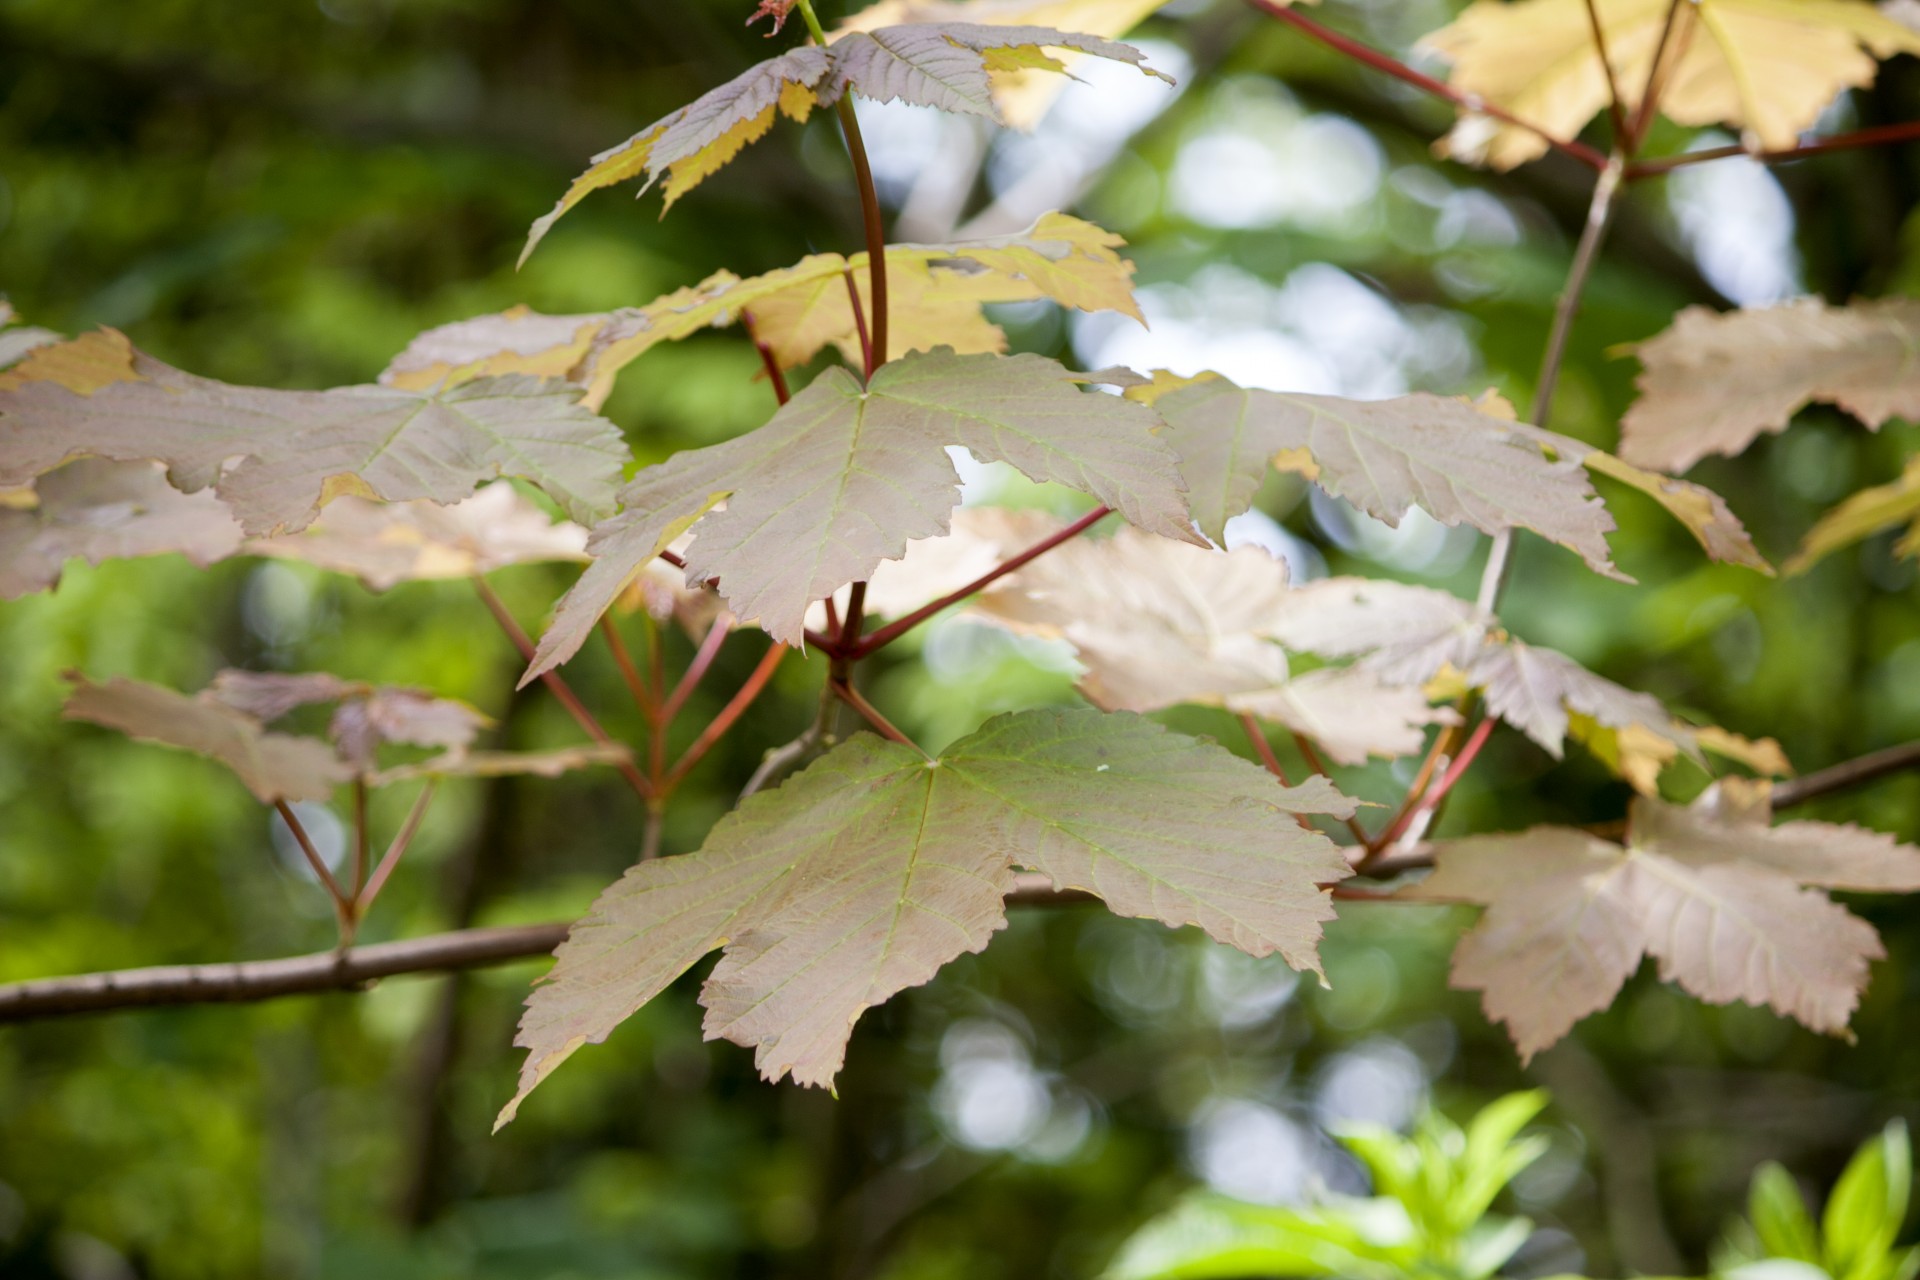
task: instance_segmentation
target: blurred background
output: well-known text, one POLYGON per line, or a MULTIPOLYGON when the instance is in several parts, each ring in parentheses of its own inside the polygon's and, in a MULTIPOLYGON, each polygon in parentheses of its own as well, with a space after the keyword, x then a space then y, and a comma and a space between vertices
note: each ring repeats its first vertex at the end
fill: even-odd
MULTIPOLYGON (((10 1277, 952 1278, 1095 1276, 1130 1229, 1197 1184, 1272 1203, 1360 1176, 1324 1133, 1343 1118, 1403 1123, 1430 1101, 1459 1115, 1516 1086, 1549 1086, 1552 1148, 1513 1195, 1543 1227, 1515 1264, 1522 1273, 1695 1270, 1755 1163, 1772 1156, 1823 1188, 1854 1145, 1894 1115, 1920 1119, 1920 905, 1892 898, 1855 904, 1888 939, 1849 1046, 1747 1007, 1707 1008, 1641 974, 1618 1004, 1525 1070, 1471 997, 1446 989, 1446 958, 1465 915, 1350 905, 1324 946, 1330 989, 1184 933, 1083 908, 1022 911, 990 947, 861 1020, 838 1096, 757 1082, 747 1050, 699 1041, 698 970, 548 1082, 499 1137, 487 1132, 518 1067, 511 1029, 539 962, 259 1006, 127 1013, 0 1029, 0 1274, 10 1277)), ((567 313, 641 303, 723 266, 749 274, 859 243, 857 207, 830 113, 780 128, 664 220, 629 188, 590 197, 515 274, 522 235, 590 156, 781 46, 744 27, 746 0, 149 0, 0 0, 0 287, 27 321, 71 332, 109 323, 167 362, 225 380, 304 388, 368 381, 420 328, 516 304, 567 313)), ((862 110, 897 240, 1005 233, 1067 207, 1127 236, 1151 327, 1034 304, 1000 311, 1016 349, 1358 396, 1497 389, 1525 405, 1591 177, 1559 156, 1498 176, 1434 160, 1450 111, 1227 0, 1176 0, 1135 35, 1181 87, 1091 66, 1029 136, 911 109, 862 110)), ((299 564, 235 559, 204 573, 173 557, 72 569, 57 592, 0 605, 0 978, 312 952, 333 941, 327 902, 242 788, 211 764, 59 720, 63 668, 199 688, 221 667, 331 671, 471 699, 517 748, 577 740, 550 697, 511 692, 520 664, 461 583, 406 585, 381 596, 299 564)), ((1777 736, 1803 771, 1920 735, 1920 622, 1913 572, 1879 537, 1787 582, 1708 563, 1650 500, 1613 488, 1617 560, 1641 585, 1607 583, 1538 540, 1522 540, 1507 615, 1513 630, 1738 733, 1777 736)), ((1633 188, 1576 330, 1555 428, 1609 447, 1637 366, 1610 349, 1658 333, 1677 309, 1920 289, 1920 148, 1829 155, 1770 170, 1732 159, 1633 188)), ((640 810, 611 773, 452 783, 363 937, 576 916, 636 855, 640 810)), ((1917 435, 1811 410, 1790 433, 1699 468, 1777 561, 1833 501, 1896 474, 1917 435)), ((930 748, 1000 710, 1075 697, 1057 652, 950 621, 891 651, 872 696, 930 748)), ((1285 554, 1300 576, 1357 571, 1472 591, 1485 540, 1414 517, 1395 531, 1277 478, 1235 533, 1285 554)), ((752 347, 725 330, 648 354, 608 405, 644 459, 740 434, 772 411, 752 347)), ((1575 748, 1561 764, 1503 729, 1448 809, 1440 833, 1618 818, 1628 792, 1575 748)), ((672 809, 667 851, 693 850, 769 745, 790 739, 812 716, 821 671, 793 660, 672 809)), ((1324 20, 1399 53, 1452 14, 1445 0, 1328 0, 1324 20)), ((1920 778, 1899 776, 1807 810, 1920 837, 1920 778)), ((1833 129, 1920 115, 1920 66, 1903 59, 1829 113, 1833 129)), ((619 732, 638 731, 605 651, 590 649, 567 674, 619 732)), ((497 574, 496 587, 531 626, 567 584, 567 570, 532 566, 497 574)), ((726 648, 692 727, 746 676, 761 646, 744 637, 726 648)), ((1341 771, 1350 790, 1387 802, 1409 768, 1341 771)), ((1244 749, 1230 722, 1196 710, 1169 719, 1244 749)), ((1656 152, 1728 142, 1661 124, 1656 152)), ((342 821, 313 808, 307 824, 337 849, 342 821)))

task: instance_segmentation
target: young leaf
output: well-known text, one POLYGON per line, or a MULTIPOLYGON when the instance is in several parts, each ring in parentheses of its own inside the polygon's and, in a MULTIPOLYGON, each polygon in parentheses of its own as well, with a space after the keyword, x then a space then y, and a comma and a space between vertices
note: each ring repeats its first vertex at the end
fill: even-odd
POLYGON ((297 560, 356 577, 373 590, 383 591, 404 582, 468 578, 512 565, 548 561, 585 561, 586 529, 569 521, 558 522, 508 484, 496 483, 449 507, 426 501, 384 503, 346 496, 329 503, 315 522, 300 533, 247 541, 246 553, 297 560))
MULTIPOLYGON (((518 375, 470 382, 430 395, 371 386, 319 392, 242 388, 188 375, 136 351, 118 334, 105 330, 88 345, 83 378, 76 382, 38 376, 0 393, 0 486, 22 484, 75 456, 165 461, 174 484, 189 494, 213 486, 250 534, 269 534, 306 527, 325 503, 348 492, 390 500, 424 498, 447 504, 466 497, 483 481, 508 474, 533 481, 582 520, 606 513, 627 451, 615 427, 575 404, 571 388, 518 375), (104 370, 113 380, 94 381, 104 370)), ((85 338, 37 352, 8 378, 34 374, 35 359, 89 342, 85 338)))
POLYGON ((837 1073, 855 1019, 899 990, 925 982, 950 959, 982 948, 1004 921, 1003 903, 1016 864, 1044 871, 1058 886, 1095 892, 1119 913, 1202 927, 1213 937, 1259 956, 1278 950, 1296 967, 1315 968, 1320 924, 1332 915, 1325 889, 1350 870, 1335 845, 1295 824, 1297 811, 1351 813, 1353 804, 1323 782, 1289 790, 1220 747, 1183 737, 1141 718, 1082 710, 1044 710, 996 717, 936 761, 868 734, 849 739, 774 790, 756 793, 716 825, 698 854, 643 862, 607 891, 559 949, 554 970, 529 999, 517 1043, 529 1050, 517 1094, 500 1115, 505 1124, 526 1094, 581 1044, 596 1042, 709 951, 727 949, 703 991, 707 1036, 754 1046, 763 1075, 825 1085, 837 1073))
POLYGON ((402 765, 370 774, 367 778, 368 785, 379 787, 430 777, 485 777, 525 775, 553 778, 580 768, 618 764, 630 758, 631 752, 623 743, 583 743, 572 747, 527 752, 477 751, 456 750, 416 763, 402 765))
POLYGON ((1686 308, 1666 331, 1634 348, 1644 367, 1637 382, 1641 394, 1622 422, 1621 455, 1637 464, 1673 471, 1684 470, 1709 453, 1739 454, 1762 432, 1781 432, 1799 410, 1816 401, 1835 404, 1874 429, 1890 418, 1920 417, 1920 376, 1911 357, 1920 339, 1920 300, 1888 299, 1834 308, 1817 299, 1801 299, 1775 306, 1721 313, 1698 307, 1686 308))
POLYGON ((1494 415, 1461 400, 1421 394, 1376 401, 1243 389, 1222 378, 1211 377, 1168 391, 1163 383, 1133 394, 1151 401, 1169 424, 1168 440, 1179 455, 1200 529, 1219 543, 1226 520, 1246 510, 1269 464, 1301 472, 1323 489, 1394 525, 1415 505, 1448 526, 1466 523, 1489 534, 1524 527, 1576 551, 1595 571, 1621 578, 1610 559, 1604 535, 1614 527, 1577 460, 1588 451, 1581 445, 1568 457, 1565 439, 1494 415))
POLYGON ((799 643, 808 602, 869 576, 882 560, 901 556, 907 540, 945 532, 956 500, 957 475, 944 449, 959 444, 983 460, 1004 460, 1036 481, 1056 481, 1088 493, 1142 527, 1174 537, 1192 538, 1175 464, 1150 411, 1118 397, 1081 393, 1074 374, 1041 356, 962 356, 939 350, 887 364, 866 388, 845 369, 829 369, 756 432, 716 446, 690 451, 641 472, 621 492, 622 514, 596 528, 588 547, 596 559, 562 603, 526 678, 530 679, 570 657, 626 583, 671 540, 692 525, 696 537, 686 556, 689 581, 714 579, 736 616, 758 622, 783 643, 799 643))
MULTIPOLYGON (((1109 38, 1121 37, 1168 0, 883 0, 852 14, 827 36, 831 44, 852 31, 871 32, 879 28, 912 23, 956 22, 988 25, 1037 26, 1109 38)), ((1014 128, 1029 129, 1036 125, 1065 85, 1061 77, 1024 70, 996 70, 990 75, 993 101, 1003 122, 1014 128)), ((1063 52, 1057 59, 1067 74, 1082 55, 1063 52)))
MULTIPOLYGON (((1842 89, 1872 84, 1878 59, 1920 50, 1920 36, 1862 0, 1698 0, 1674 7, 1664 0, 1591 0, 1602 27, 1616 85, 1629 115, 1638 107, 1671 8, 1675 25, 1665 43, 1660 111, 1681 125, 1737 125, 1758 148, 1789 149, 1842 89)), ((1609 102, 1609 78, 1596 52, 1587 0, 1477 0, 1456 21, 1422 42, 1454 62, 1451 85, 1501 107, 1560 138, 1573 138, 1609 102)), ((1543 155, 1548 144, 1534 133, 1465 111, 1444 145, 1453 156, 1506 169, 1543 155)))
POLYGON ((1288 611, 1287 566, 1256 546, 1223 553, 1123 528, 1109 539, 1074 541, 1033 562, 975 602, 971 615, 1011 628, 1066 639, 1088 671, 1079 686, 1089 699, 1104 708, 1149 712, 1181 703, 1211 703, 1281 723, 1314 739, 1341 763, 1362 763, 1369 754, 1393 756, 1419 750, 1434 713, 1418 689, 1388 687, 1363 670, 1321 671, 1290 680, 1286 655, 1274 637, 1273 624, 1288 611))
POLYGON ((1131 64, 1154 76, 1137 49, 1105 39, 1035 27, 997 27, 960 23, 899 25, 847 35, 824 50, 807 45, 760 64, 593 159, 551 212, 534 222, 520 259, 522 263, 560 216, 593 190, 645 175, 648 188, 664 174, 666 208, 770 130, 777 111, 803 124, 815 106, 830 106, 850 89, 879 102, 899 101, 998 118, 988 92, 988 71, 1020 67, 1060 71, 1065 67, 1045 49, 1071 50, 1131 64))
POLYGON ((96 565, 106 560, 179 553, 201 567, 223 559, 240 549, 241 530, 226 507, 212 493, 182 494, 166 482, 162 467, 153 463, 80 459, 39 476, 18 506, 0 494, 0 599, 11 599, 56 585, 67 560, 79 556, 96 565))
POLYGON ((1906 523, 1910 527, 1895 544, 1896 555, 1920 558, 1920 455, 1910 459, 1897 480, 1854 493, 1825 514, 1807 534, 1798 551, 1783 566, 1788 574, 1802 573, 1827 555, 1895 525, 1906 523))
MULTIPOLYGON (((959 508, 952 513, 951 531, 946 535, 909 541, 901 559, 882 561, 868 581, 865 602, 865 615, 875 619, 900 617, 959 590, 998 567, 1002 562, 1061 530, 1067 522, 1044 511, 980 506, 959 508)), ((806 626, 823 631, 827 622, 824 601, 809 606, 806 626)), ((843 588, 834 594, 835 605, 844 615, 850 590, 843 588)), ((988 589, 999 590, 1008 578, 988 589)))
POLYGON ((216 760, 231 769, 257 798, 264 802, 328 799, 334 787, 352 777, 351 769, 320 741, 265 732, 260 721, 206 694, 190 697, 159 686, 119 677, 97 685, 76 673, 68 674, 74 686, 63 715, 118 730, 132 737, 176 747, 216 760))
POLYGON ((348 681, 325 672, 289 674, 229 670, 219 673, 204 695, 267 724, 302 706, 323 703, 339 703, 328 727, 338 755, 362 775, 372 772, 378 747, 385 743, 444 748, 455 754, 465 751, 478 732, 493 722, 468 704, 412 689, 348 681))
MULTIPOLYGON (((381 374, 381 383, 420 391, 479 376, 521 372, 566 378, 585 389, 584 404, 603 404, 620 370, 653 347, 751 316, 754 335, 783 369, 808 363, 827 345, 837 345, 852 362, 860 358, 858 327, 846 286, 850 277, 859 293, 863 316, 872 315, 866 253, 812 255, 793 266, 744 280, 726 270, 640 307, 593 315, 549 317, 519 309, 442 326, 419 335, 381 374)), ((1046 213, 1024 232, 985 240, 939 245, 889 245, 889 359, 945 344, 964 354, 1005 349, 1005 334, 984 317, 981 304, 1042 298, 1085 310, 1114 309, 1140 319, 1131 284, 1133 265, 1116 252, 1124 240, 1069 214, 1046 213)))
POLYGON ((1524 1060, 1562 1037, 1578 1019, 1606 1006, 1648 953, 1660 961, 1662 976, 1709 1002, 1767 1004, 1816 1030, 1841 1033, 1866 981, 1868 962, 1884 954, 1874 930, 1808 886, 1907 892, 1920 888, 1920 851, 1857 828, 1806 822, 1767 827, 1763 811, 1721 811, 1711 800, 1687 811, 1642 796, 1632 806, 1625 848, 1575 829, 1544 827, 1513 835, 1471 838, 1442 845, 1433 875, 1396 897, 1484 904, 1488 909, 1455 951, 1452 980, 1457 987, 1481 991, 1488 1016, 1507 1025, 1524 1060))

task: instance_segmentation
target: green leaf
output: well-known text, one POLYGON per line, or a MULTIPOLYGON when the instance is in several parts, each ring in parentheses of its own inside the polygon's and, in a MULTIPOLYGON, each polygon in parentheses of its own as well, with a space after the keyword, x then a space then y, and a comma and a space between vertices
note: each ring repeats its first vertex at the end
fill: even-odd
POLYGON ((1799 549, 1784 565, 1785 573, 1797 575, 1834 552, 1898 524, 1908 524, 1908 529, 1895 544, 1895 554, 1908 557, 1920 557, 1920 455, 1909 459, 1900 476, 1892 482, 1858 491, 1827 511, 1806 535, 1799 549))
POLYGON ((64 716, 112 728, 135 738, 184 749, 227 765, 264 804, 285 800, 326 800, 336 786, 352 777, 352 771, 323 742, 266 732, 259 720, 205 693, 192 697, 158 686, 121 677, 97 685, 77 673, 67 674, 74 688, 65 705, 64 716))
POLYGON ((577 405, 574 388, 521 376, 476 380, 431 395, 373 386, 322 391, 284 391, 232 386, 183 373, 133 349, 121 334, 107 331, 33 353, 0 389, 0 487, 24 484, 68 459, 85 455, 128 461, 163 460, 176 487, 189 494, 212 486, 251 535, 305 528, 328 500, 344 495, 457 503, 484 481, 505 475, 531 480, 583 521, 606 514, 628 450, 613 425, 577 405), (57 363, 70 355, 85 358, 78 375, 57 363))
POLYGON ((1280 951, 1294 967, 1315 969, 1321 922, 1332 917, 1326 885, 1349 873, 1333 843, 1297 825, 1297 812, 1351 813, 1353 805, 1322 781, 1291 790, 1219 746, 1184 737, 1138 717, 1084 710, 1035 711, 997 717, 933 762, 908 748, 861 733, 772 791, 757 793, 716 825, 698 854, 644 862, 607 890, 559 950, 554 971, 530 998, 517 1043, 529 1050, 516 1096, 500 1115, 504 1124, 530 1090, 582 1044, 597 1042, 705 954, 722 946, 727 952, 703 989, 707 1035, 753 1046, 763 1075, 824 1086, 837 1074, 855 1019, 899 990, 925 982, 950 959, 982 948, 1000 926, 1016 863, 1047 873, 1059 887, 1094 892, 1118 913, 1200 926, 1215 938, 1258 956, 1280 951))
POLYGON ((1820 1242, 1812 1217, 1798 1187, 1786 1169, 1777 1163, 1769 1161, 1755 1171, 1749 1194, 1749 1215, 1752 1226, 1763 1247, 1774 1257, 1792 1259, 1818 1265, 1821 1261, 1820 1242))
POLYGON ((755 432, 719 445, 683 453, 641 472, 619 493, 624 512, 596 528, 588 549, 597 558, 562 603, 522 684, 573 655, 629 580, 689 526, 696 536, 686 556, 689 581, 715 579, 736 616, 758 623, 782 643, 799 643, 807 604, 903 555, 907 541, 947 532, 959 479, 945 448, 960 444, 981 460, 1005 460, 1036 481, 1056 481, 1095 497, 1144 529, 1193 542, 1174 456, 1155 433, 1160 421, 1151 411, 1121 398, 1080 392, 1074 374, 1042 356, 961 356, 944 349, 887 364, 866 388, 844 369, 829 369, 755 432))
POLYGON ((1821 1219, 1826 1271, 1841 1279, 1883 1267, 1904 1222, 1908 1208, 1911 1174, 1910 1146, 1904 1123, 1896 1120, 1855 1154, 1836 1185, 1821 1219))
POLYGON ((988 71, 1015 65, 1057 71, 1065 68, 1043 52, 1047 48, 1068 49, 1134 65, 1154 76, 1138 49, 1109 40, 1033 26, 988 26, 963 23, 925 23, 888 27, 846 35, 824 50, 810 46, 794 49, 752 68, 596 157, 551 211, 532 224, 521 263, 560 217, 591 191, 644 175, 649 187, 664 174, 667 207, 770 130, 777 112, 803 124, 815 106, 831 106, 849 89, 880 102, 898 101, 1000 119, 991 99, 988 71))
POLYGON ((1338 1276, 1364 1280, 1401 1280, 1419 1260, 1406 1211, 1392 1200, 1342 1201, 1317 1209, 1268 1208, 1204 1193, 1193 1195, 1131 1236, 1103 1276, 1103 1280, 1225 1280, 1261 1276, 1338 1276))
POLYGON ((1218 543, 1226 520, 1246 510, 1270 464, 1304 473, 1324 490, 1395 526, 1416 505, 1446 525, 1468 524, 1488 534, 1523 527, 1577 551, 1595 571, 1616 577, 1604 536, 1614 527, 1578 460, 1582 451, 1565 456, 1564 439, 1483 411, 1465 401, 1424 394, 1377 401, 1243 389, 1223 378, 1212 377, 1168 391, 1163 384, 1135 395, 1150 400, 1169 423, 1169 439, 1179 455, 1201 530, 1218 543))

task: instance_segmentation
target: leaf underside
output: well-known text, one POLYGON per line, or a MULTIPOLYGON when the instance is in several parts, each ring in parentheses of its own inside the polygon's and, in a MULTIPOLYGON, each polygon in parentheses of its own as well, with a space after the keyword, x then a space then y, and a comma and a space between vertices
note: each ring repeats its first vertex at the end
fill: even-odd
POLYGON ((848 740, 773 791, 755 794, 719 822, 698 854, 643 862, 607 890, 558 951, 554 970, 530 997, 517 1042, 529 1050, 517 1094, 500 1115, 505 1124, 526 1094, 582 1044, 595 1043, 710 950, 726 951, 703 988, 706 1036, 753 1046, 763 1075, 826 1086, 840 1067, 853 1024, 865 1009, 926 980, 953 957, 981 949, 1005 921, 1003 901, 1017 865, 1047 873, 1058 887, 1094 892, 1120 914, 1200 926, 1216 939, 1260 956, 1278 951, 1295 967, 1315 969, 1320 925, 1332 915, 1324 886, 1349 874, 1338 848, 1295 822, 1296 812, 1350 813, 1353 805, 1322 781, 1292 790, 1216 745, 1180 736, 1139 717, 1083 709, 1034 711, 996 717, 936 761, 866 733, 848 740))

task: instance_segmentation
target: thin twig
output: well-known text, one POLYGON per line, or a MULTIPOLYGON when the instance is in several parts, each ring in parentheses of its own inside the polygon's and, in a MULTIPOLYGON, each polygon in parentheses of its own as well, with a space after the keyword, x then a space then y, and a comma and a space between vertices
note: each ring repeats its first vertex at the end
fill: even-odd
POLYGON ((1628 167, 1626 176, 1629 181, 1658 176, 1683 167, 1726 158, 1745 157, 1764 164, 1782 163, 1824 153, 1907 141, 1920 140, 1920 121, 1908 121, 1813 139, 1785 149, 1755 151, 1738 144, 1695 151, 1638 162, 1628 167))
POLYGON ((865 377, 871 378, 874 368, 874 349, 856 282, 849 268, 842 273, 848 296, 851 312, 861 349, 865 377))
MULTIPOLYGON (((1309 739, 1304 735, 1296 731, 1291 734, 1296 747, 1314 772, 1324 778, 1331 780, 1331 773, 1309 739)), ((1361 847, 1366 847, 1370 841, 1367 834, 1354 815, 1344 819, 1344 824, 1361 847)))
MULTIPOLYGON (((1529 420, 1544 429, 1552 416, 1553 399, 1567 350, 1571 329, 1589 278, 1611 223, 1616 198, 1621 188, 1625 162, 1621 152, 1614 153, 1595 186, 1586 223, 1564 287, 1557 302, 1529 420)), ((1494 536, 1482 577, 1476 603, 1481 612, 1495 613, 1510 569, 1514 530, 1504 527, 1494 536)))
POLYGON ((368 786, 364 775, 355 778, 353 787, 355 835, 355 867, 352 900, 357 902, 367 883, 371 869, 370 834, 368 810, 368 786))
POLYGON ((881 735, 901 745, 909 747, 926 755, 915 743, 889 721, 848 683, 831 679, 828 686, 835 695, 858 712, 881 735))
POLYGON ((1629 135, 1629 127, 1618 83, 1610 57, 1604 27, 1598 10, 1598 0, 1585 0, 1596 51, 1604 71, 1609 97, 1609 118, 1617 149, 1629 135))
POLYGON ((759 695, 788 651, 786 646, 776 643, 769 648, 747 680, 728 703, 666 774, 662 783, 662 793, 670 793, 687 774, 728 730, 759 695))
POLYGON ((740 321, 749 341, 753 343, 762 360, 764 368, 780 406, 785 406, 791 398, 784 372, 771 346, 758 337, 751 311, 741 311, 740 321))
POLYGON ((1364 43, 1334 31, 1309 18, 1282 0, 1247 0, 1250 4, 1276 19, 1286 23, 1343 54, 1445 100, 1470 113, 1482 114, 1537 135, 1554 148, 1598 171, 1604 169, 1608 160, 1602 152, 1575 139, 1564 139, 1475 95, 1463 93, 1364 43))
POLYGON ((636 666, 629 649, 610 614, 603 614, 599 621, 599 628, 613 655, 616 664, 644 720, 651 724, 659 718, 659 709, 636 666))
MULTIPOLYGON (((615 741, 581 701, 557 671, 545 671, 539 678, 584 731, 597 742, 609 745, 615 741)), ((524 660, 531 662, 535 651, 534 644, 484 579, 477 575, 471 579, 480 598, 524 660)), ((615 766, 643 800, 651 796, 651 788, 645 776, 631 760, 623 759, 615 766)))
POLYGON ((371 907, 412 842, 436 791, 439 779, 429 776, 399 830, 369 881, 356 897, 356 912, 362 915, 371 907))
POLYGON ((1000 578, 1022 567, 1034 559, 1082 533, 1110 513, 1112 509, 1101 505, 1065 528, 1033 545, 971 582, 881 628, 862 639, 852 652, 856 660, 868 656, 948 607, 980 591, 1000 578))
POLYGON ((851 95, 843 95, 836 105, 859 192, 868 253, 869 291, 872 307, 866 376, 869 380, 889 358, 889 309, 884 225, 869 161, 851 95))
POLYGON ((1663 76, 1667 61, 1666 56, 1679 21, 1680 12, 1687 5, 1687 0, 1670 0, 1642 94, 1623 147, 1615 148, 1630 156, 1637 154, 1657 113, 1657 105, 1665 84, 1663 76))
POLYGON ((733 620, 730 614, 722 613, 713 622, 685 672, 662 706, 659 719, 662 729, 672 722, 712 665, 732 629, 733 620))
MULTIPOLYGON (((1291 786, 1283 767, 1274 752, 1263 730, 1252 713, 1240 713, 1239 718, 1240 724, 1267 771, 1277 779, 1282 786, 1291 786)), ((1305 814, 1295 813, 1296 822, 1304 829, 1313 830, 1313 824, 1305 814)))
POLYGON ((1777 785, 1772 789, 1772 806, 1776 810, 1797 805, 1827 794, 1861 785, 1893 773, 1920 768, 1920 742, 1911 742, 1871 753, 1777 785))
POLYGON ((276 800, 273 805, 294 837, 310 866, 337 905, 343 907, 349 902, 341 887, 325 864, 305 829, 286 800, 276 800))

